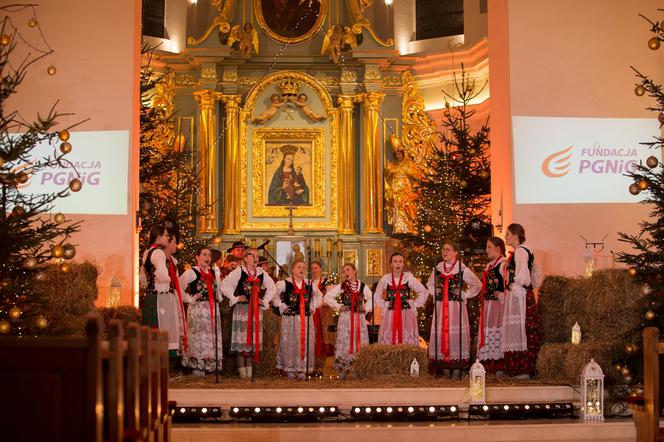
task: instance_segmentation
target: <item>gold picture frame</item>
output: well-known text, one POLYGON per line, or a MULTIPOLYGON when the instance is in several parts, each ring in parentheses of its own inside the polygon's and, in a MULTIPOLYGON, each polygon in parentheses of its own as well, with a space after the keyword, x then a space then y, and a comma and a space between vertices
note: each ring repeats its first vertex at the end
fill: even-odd
MULTIPOLYGON (((319 31, 325 22, 329 7, 329 0, 314 0, 311 2, 314 8, 317 4, 319 9, 317 15, 311 15, 316 18, 314 22, 303 34, 293 37, 289 37, 281 34, 270 27, 268 23, 269 19, 266 20, 263 9, 262 0, 253 0, 253 4, 256 18, 259 26, 266 35, 271 39, 281 43, 296 44, 303 43, 314 37, 319 31)), ((284 22, 284 26, 288 26, 287 18, 277 20, 275 17, 276 22, 284 22)), ((308 0, 304 4, 310 4, 308 0)), ((273 13, 269 11, 267 13, 273 13)))
POLYGON ((289 217, 288 200, 277 200, 270 191, 271 183, 275 181, 283 160, 288 155, 295 155, 293 170, 298 169, 304 185, 297 188, 300 192, 304 186, 307 190, 307 198, 294 203, 293 218, 310 218, 325 217, 325 150, 324 146, 325 130, 321 128, 311 129, 302 128, 292 129, 275 129, 259 128, 252 131, 252 164, 253 214, 254 218, 289 217))

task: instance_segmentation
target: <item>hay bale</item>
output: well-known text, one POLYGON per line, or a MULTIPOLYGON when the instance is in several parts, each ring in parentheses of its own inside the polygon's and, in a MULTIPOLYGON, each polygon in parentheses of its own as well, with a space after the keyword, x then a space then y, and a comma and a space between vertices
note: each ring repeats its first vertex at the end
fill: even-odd
POLYGON ((616 353, 616 348, 614 343, 590 342, 586 342, 578 345, 567 344, 568 350, 564 361, 563 368, 564 378, 575 384, 578 384, 583 367, 592 359, 600 365, 605 375, 605 380, 608 384, 615 379, 616 370, 612 370, 612 360, 616 353))
POLYGON ((79 264, 72 264, 69 272, 65 273, 59 270, 56 266, 52 266, 45 270, 45 279, 35 284, 33 289, 40 302, 35 303, 29 314, 34 315, 44 315, 50 323, 44 333, 51 335, 69 335, 84 336, 85 315, 95 310, 94 303, 97 297, 97 284, 98 268, 93 264, 87 261, 79 264))
POLYGON ((375 344, 377 345, 364 346, 357 355, 353 368, 353 377, 364 379, 370 379, 382 376, 393 375, 408 375, 410 372, 410 366, 413 359, 418 360, 420 375, 428 373, 428 357, 426 349, 411 345, 400 345, 396 346, 375 344))
POLYGON ((263 322, 263 350, 260 355, 260 359, 256 370, 255 377, 272 377, 276 369, 276 359, 279 339, 280 327, 280 317, 271 310, 264 311, 263 322))
POLYGON ((102 317, 105 331, 109 330, 109 325, 111 320, 121 320, 123 328, 125 331, 129 323, 136 323, 140 324, 141 318, 141 314, 140 310, 132 306, 119 306, 117 307, 105 308, 98 308, 97 311, 102 317))
POLYGON ((557 381, 564 380, 564 366, 570 344, 554 343, 541 345, 539 352, 537 362, 537 367, 538 379, 557 381))
POLYGON ((540 325, 540 330, 541 338, 543 343, 562 343, 569 342, 571 327, 578 318, 581 301, 572 288, 573 279, 561 276, 547 276, 544 280, 540 289, 538 306, 539 310, 540 325))

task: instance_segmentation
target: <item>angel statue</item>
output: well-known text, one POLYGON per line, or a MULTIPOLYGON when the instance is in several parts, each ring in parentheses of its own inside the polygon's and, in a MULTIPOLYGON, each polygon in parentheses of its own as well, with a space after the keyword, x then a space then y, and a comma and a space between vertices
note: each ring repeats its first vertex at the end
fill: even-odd
POLYGON ((285 105, 288 100, 284 97, 283 97, 276 93, 271 94, 271 105, 264 112, 250 120, 252 124, 261 124, 266 122, 273 118, 281 107, 285 105))
POLYGON ((239 48, 241 51, 244 58, 251 58, 252 49, 257 55, 259 52, 259 48, 258 35, 251 23, 245 23, 241 31, 240 29, 240 25, 236 25, 231 28, 230 35, 228 41, 228 45, 232 48, 235 43, 239 41, 239 48))
POLYGON ((405 157, 404 151, 400 149, 394 151, 394 161, 389 161, 385 169, 385 208, 388 222, 393 228, 393 233, 408 233, 413 234, 418 232, 415 226, 415 222, 417 215, 417 195, 413 187, 413 181, 418 179, 419 175, 419 171, 414 163, 405 157))
POLYGON ((321 55, 327 52, 334 63, 338 64, 340 55, 345 46, 355 47, 358 45, 357 36, 352 31, 350 27, 344 26, 341 24, 337 24, 328 30, 325 34, 321 51, 321 55))
POLYGON ((289 102, 290 102, 299 107, 300 107, 305 116, 311 120, 316 122, 325 120, 327 118, 323 115, 320 115, 315 112, 311 108, 308 103, 308 96, 304 93, 300 93, 297 97, 293 95, 288 97, 289 102))

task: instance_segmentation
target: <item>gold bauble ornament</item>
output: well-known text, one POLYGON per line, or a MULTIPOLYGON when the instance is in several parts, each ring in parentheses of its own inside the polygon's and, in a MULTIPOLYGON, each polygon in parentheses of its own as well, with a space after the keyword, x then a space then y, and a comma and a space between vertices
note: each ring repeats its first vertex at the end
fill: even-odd
POLYGON ((465 189, 467 186, 467 182, 463 180, 459 182, 459 184, 460 188, 465 189))
POLYGON ((648 320, 652 320, 654 319, 656 315, 654 311, 650 309, 646 311, 644 317, 648 320))
POLYGON ((635 87, 634 93, 638 96, 642 96, 646 93, 646 89, 643 86, 639 85, 635 87))
POLYGON ((71 143, 67 142, 63 142, 60 146, 60 151, 64 154, 70 153, 72 149, 72 147, 71 143))
POLYGON ((637 268, 633 266, 631 267, 629 267, 627 271, 628 275, 633 277, 637 275, 637 268))
POLYGON ((628 344, 625 349, 625 350, 628 354, 632 354, 634 351, 634 346, 632 344, 628 344))
POLYGON ((450 114, 449 110, 445 110, 447 111, 444 111, 444 116, 449 118, 451 114, 450 114))
POLYGON ((60 131, 58 134, 58 138, 62 141, 68 141, 70 137, 70 133, 67 129, 60 131))
POLYGON ((56 74, 57 70, 55 66, 51 65, 47 68, 47 73, 52 76, 56 74))
POLYGON ((63 257, 66 259, 71 259, 75 257, 76 253, 76 249, 73 245, 69 244, 68 244, 64 246, 64 250, 63 257))
POLYGON ((12 215, 17 218, 19 218, 23 217, 26 213, 25 209, 21 206, 15 206, 12 210, 12 215))
POLYGON ((649 186, 649 184, 647 180, 645 179, 641 179, 637 184, 640 190, 646 190, 649 186))
POLYGON ((658 120, 660 124, 664 124, 664 111, 658 114, 658 120))
POLYGON ((18 172, 15 177, 17 182, 23 184, 27 182, 29 178, 28 174, 25 172, 18 172))
POLYGON ((22 312, 18 307, 14 306, 9 311, 9 316, 12 320, 16 320, 20 318, 22 314, 22 312))
POLYGON ((423 228, 424 232, 429 233, 432 231, 432 226, 428 224, 426 224, 423 228))
POLYGON ((51 253, 52 257, 56 258, 60 258, 63 257, 64 253, 64 247, 61 245, 56 245, 51 248, 51 253))
POLYGON ((177 245, 177 249, 179 250, 183 250, 185 246, 186 245, 182 242, 179 242, 177 245))
POLYGON ((6 278, 0 281, 0 288, 6 288, 12 285, 12 281, 10 278, 6 278))
POLYGON ((9 322, 4 320, 0 321, 0 334, 5 334, 9 333, 11 327, 9 322))
POLYGON ((630 371, 628 367, 622 367, 621 372, 622 375, 625 376, 625 377, 630 375, 630 371))
POLYGON ((76 178, 69 182, 69 187, 72 192, 76 192, 80 191, 82 187, 82 183, 80 179, 76 178))
POLYGON ((34 17, 29 19, 28 24, 29 27, 34 28, 38 26, 38 22, 34 17))
POLYGON ((661 43, 658 37, 652 37, 652 38, 648 40, 648 47, 652 50, 656 50, 660 48, 661 44, 661 43))
POLYGON ((10 45, 8 44, 12 41, 11 40, 10 36, 6 34, 2 34, 2 36, 0 36, 0 45, 5 46, 10 45))
POLYGON ((68 273, 71 269, 71 265, 68 263, 64 263, 60 265, 60 271, 62 271, 64 273, 68 273))
POLYGON ((54 217, 54 221, 59 224, 64 222, 65 220, 66 219, 64 214, 62 213, 57 213, 54 217))
POLYGON ((652 289, 649 284, 643 284, 640 289, 641 294, 645 296, 646 295, 650 295, 648 294, 652 293, 652 289))
POLYGON ((40 315, 36 317, 34 322, 36 327, 39 329, 43 330, 44 329, 48 326, 48 322, 46 318, 44 316, 40 315))
POLYGON ((479 176, 481 177, 479 178, 485 179, 489 177, 489 176, 488 172, 484 171, 483 171, 481 172, 480 172, 479 176))
POLYGON ((652 169, 658 166, 659 162, 659 160, 654 156, 649 156, 646 160, 646 164, 648 167, 652 169))
POLYGON ((615 363, 614 369, 615 367, 616 371, 620 372, 622 368, 621 364, 617 363, 616 365, 615 363))
POLYGON ((640 192, 639 185, 638 187, 637 183, 632 183, 629 187, 628 189, 631 194, 634 195, 638 195, 640 192))
POLYGON ((34 257, 28 257, 24 259, 23 263, 23 267, 29 270, 32 269, 34 269, 37 265, 38 263, 36 258, 34 257))

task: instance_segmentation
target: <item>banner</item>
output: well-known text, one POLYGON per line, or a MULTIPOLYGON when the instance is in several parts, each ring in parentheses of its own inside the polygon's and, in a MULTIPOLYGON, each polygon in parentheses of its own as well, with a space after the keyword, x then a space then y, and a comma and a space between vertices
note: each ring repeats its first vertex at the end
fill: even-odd
POLYGON ((645 160, 652 154, 661 160, 661 153, 638 144, 649 141, 660 133, 657 119, 617 118, 569 118, 513 116, 513 154, 516 204, 600 203, 631 203, 640 201, 644 196, 632 196, 627 189, 632 182, 625 174, 632 170, 635 164, 645 164, 645 160))
MULTIPOLYGON (((63 157, 74 167, 65 164, 51 168, 46 168, 30 175, 28 182, 20 186, 23 193, 38 194, 58 192, 66 188, 72 179, 77 178, 84 184, 79 192, 72 192, 68 197, 55 199, 53 211, 71 214, 127 215, 128 173, 129 131, 99 131, 95 132, 72 132, 69 141, 72 145, 72 151, 63 157)), ((59 141, 51 145, 45 142, 35 147, 32 152, 32 158, 37 159, 49 156, 53 158, 54 150, 59 154, 59 141)))

